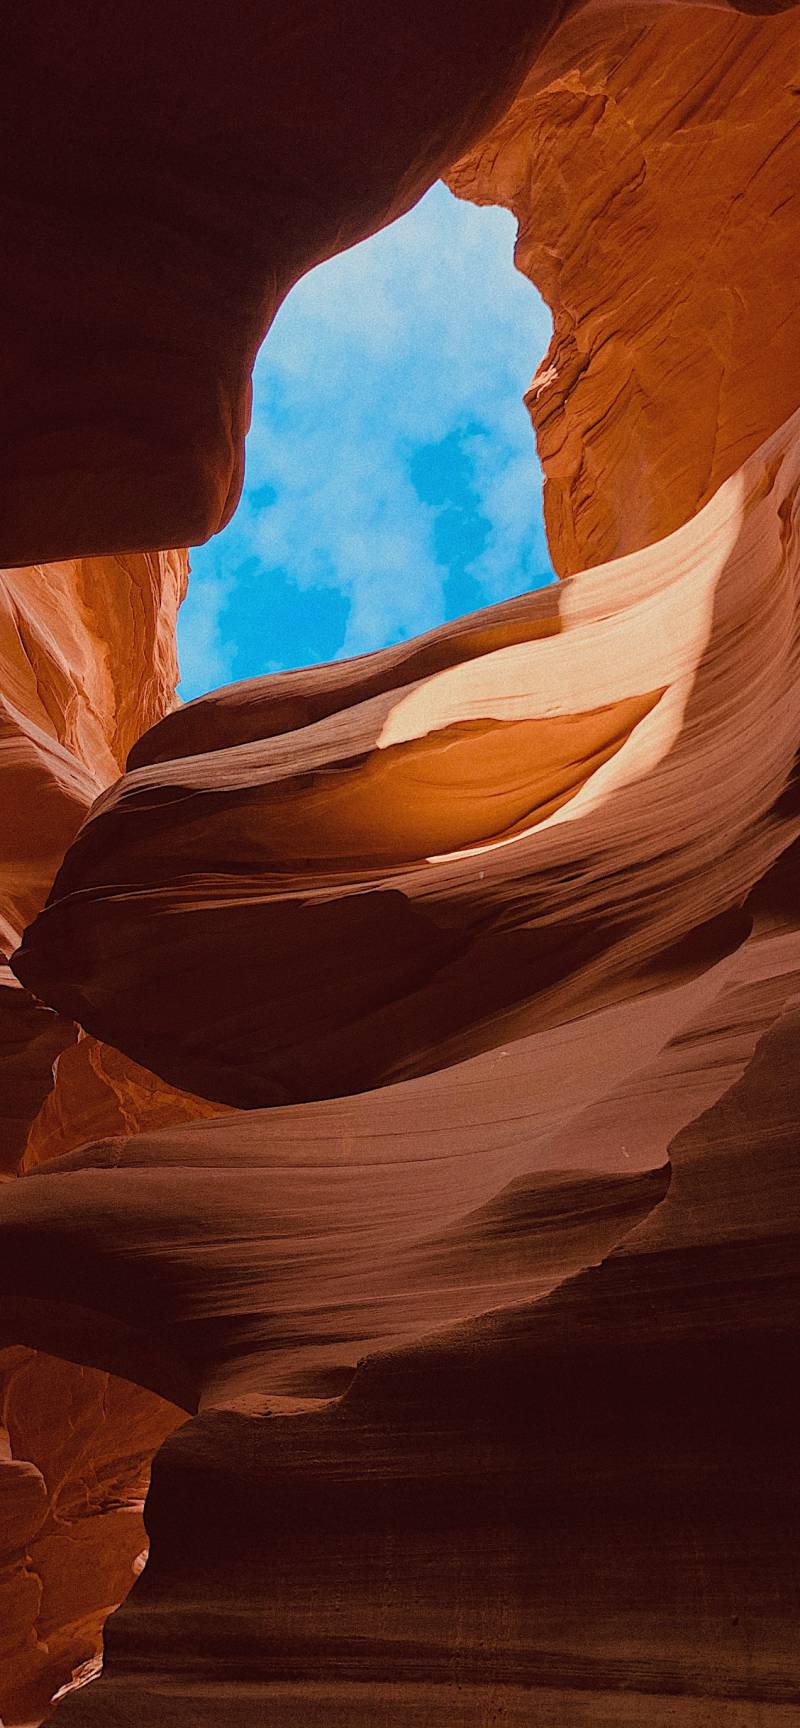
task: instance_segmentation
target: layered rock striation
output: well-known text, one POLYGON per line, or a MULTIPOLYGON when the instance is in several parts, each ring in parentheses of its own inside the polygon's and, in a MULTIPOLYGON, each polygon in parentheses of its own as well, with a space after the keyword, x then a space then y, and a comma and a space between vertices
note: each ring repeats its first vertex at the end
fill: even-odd
POLYGON ((599 4, 563 23, 539 55, 501 123, 448 173, 449 185, 463 197, 508 206, 520 223, 515 259, 553 308, 554 338, 527 395, 545 476, 545 517, 554 565, 562 576, 653 544, 690 519, 798 406, 800 357, 794 335, 799 289, 793 264, 800 211, 797 94, 800 69, 796 12, 756 18, 711 8, 633 6, 617 11, 599 4))
POLYGON ((792 915, 798 856, 794 846, 750 897, 751 936, 700 980, 651 998, 640 1047, 635 1006, 587 1016, 563 1030, 549 1090, 546 1034, 508 1054, 504 1111, 468 1130, 452 1116, 488 1091, 486 1057, 437 1077, 451 1107, 437 1120, 427 1079, 343 1105, 258 1112, 85 1149, 16 1184, 3 1227, 4 1262, 25 1303, 25 1244, 51 1272, 38 1300, 63 1322, 66 1281, 93 1313, 84 1335, 97 1341, 133 1321, 151 1340, 137 1373, 169 1375, 173 1393, 192 1364, 201 1412, 159 1455, 147 1514, 153 1555, 127 1606, 108 1627, 105 1677, 61 1709, 67 1721, 253 1722, 267 1709, 281 1722, 432 1722, 441 1710, 463 1725, 493 1721, 641 1721, 756 1727, 796 1719, 797 1566, 793 1536, 796 1463, 792 1375, 798 1315, 795 1100, 800 938, 792 915), (523 1103, 525 1069, 545 1093, 537 1106, 523 1103))
POLYGON ((800 43, 796 12, 758 18, 709 9, 588 6, 566 19, 507 0, 498 8, 296 8, 193 23, 179 4, 152 35, 131 25, 131 9, 22 40, 50 105, 41 140, 21 114, 12 146, 19 194, 12 240, 24 262, 48 239, 56 265, 46 283, 13 272, 3 292, 36 331, 60 292, 61 346, 10 370, 8 560, 198 539, 226 519, 238 493, 251 359, 277 303, 301 270, 406 208, 443 167, 460 194, 513 208, 520 224, 517 258, 554 307, 554 343, 529 395, 545 471, 548 532, 562 582, 363 660, 253 681, 176 708, 172 639, 183 557, 129 554, 9 574, 3 782, 17 816, 0 866, 14 1031, 5 1044, 14 1093, 0 1202, 0 1286, 5 1366, 0 1492, 9 1508, 0 1597, 9 1606, 1 1716, 26 1724, 96 1666, 100 1624, 138 1570, 136 1587, 107 1627, 104 1674, 57 1704, 63 1722, 421 1728, 516 1723, 774 1728, 800 1720, 794 1387, 799 1311, 796 1115, 800 932, 797 913, 800 404, 795 321, 800 43), (76 256, 107 234, 92 332, 76 256), (140 1517, 150 1454, 163 1439, 147 1504, 148 1559, 140 1517))
MULTIPOLYGON (((459 663, 413 679, 414 654, 403 648, 355 663, 337 709, 301 724, 325 703, 327 673, 310 671, 260 683, 263 738, 145 765, 146 740, 137 749, 138 766, 96 804, 14 962, 18 977, 42 998, 175 1084, 234 1105, 281 1104, 353 1092, 420 1074, 562 1021, 594 1004, 645 990, 671 969, 676 977, 740 937, 738 908, 748 891, 798 831, 790 789, 800 737, 791 695, 797 673, 799 417, 795 416, 749 459, 692 521, 653 547, 481 616, 484 629, 513 639, 465 659, 465 637, 456 637, 459 663)), ((220 696, 186 711, 192 738, 225 702, 220 696)), ((252 735, 257 703, 254 689, 239 712, 252 735)), ((444 648, 445 629, 416 656, 444 648)), ((179 736, 182 714, 169 720, 171 738, 179 736)))
POLYGON ((27 1128, 50 1087, 53 1060, 76 1032, 23 992, 5 964, 30 919, 41 909, 60 861, 98 793, 117 776, 135 739, 173 705, 176 680, 175 619, 186 585, 186 557, 181 553, 51 564, 0 572, 0 777, 5 818, 0 845, 0 1122, 3 1126, 0 1172, 11 1172, 24 1149, 27 1128))
MULTIPOLYGON (((186 584, 186 555, 164 553, 49 564, 0 572, 0 793, 4 815, 0 844, 0 950, 5 958, 15 949, 26 924, 44 902, 53 874, 99 791, 116 778, 136 737, 175 703, 175 618, 186 584)), ((182 1414, 140 1387, 21 1346, 9 1290, 0 1325, 0 1384, 0 1718, 9 1723, 40 1720, 55 1692, 98 1664, 102 1623, 133 1582, 135 1563, 147 1546, 141 1513, 152 1454, 182 1414)), ((0 1177, 9 1178, 25 1164, 43 1161, 98 1131, 110 1131, 119 1119, 111 1108, 134 1088, 135 1065, 97 1045, 91 1047, 76 1024, 29 995, 5 963, 0 968, 0 1177), (116 1085, 97 1083, 90 1114, 88 1076, 114 1073, 116 1085)), ((169 1090, 148 1076, 150 1086, 170 1121, 169 1090)), ((138 1109, 125 1118, 143 1127, 149 1113, 138 1109)))
POLYGON ((156 26, 129 0, 98 12, 49 2, 36 21, 21 20, 4 94, 3 165, 6 253, 0 319, 15 338, 5 346, 0 561, 8 564, 199 543, 227 522, 241 493, 252 362, 286 291, 306 270, 411 207, 451 161, 500 115, 562 9, 562 0, 496 0, 490 14, 477 0, 385 0, 378 13, 368 0, 349 0, 344 9, 314 0, 239 0, 234 29, 225 11, 174 0, 156 26))

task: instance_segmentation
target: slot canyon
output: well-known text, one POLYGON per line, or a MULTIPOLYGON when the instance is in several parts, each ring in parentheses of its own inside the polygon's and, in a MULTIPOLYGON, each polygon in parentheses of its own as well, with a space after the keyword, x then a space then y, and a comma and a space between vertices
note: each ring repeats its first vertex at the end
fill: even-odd
POLYGON ((0 503, 0 1728, 509 1728, 800 1728, 800 429, 800 9, 769 0, 730 5, 642 0, 239 0, 236 5, 46 0, 9 20, 3 80, 2 456, 0 503), (182 702, 175 631, 195 548, 226 529, 242 492, 253 366, 280 307, 306 273, 404 216, 441 179, 459 200, 512 213, 516 264, 552 311, 553 339, 526 392, 555 581, 369 653, 246 679, 182 702))

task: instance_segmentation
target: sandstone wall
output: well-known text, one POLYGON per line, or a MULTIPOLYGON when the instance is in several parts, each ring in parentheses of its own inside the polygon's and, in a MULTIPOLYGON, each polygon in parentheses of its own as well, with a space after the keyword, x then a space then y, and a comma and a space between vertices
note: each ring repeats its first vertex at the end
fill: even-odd
POLYGON ((0 1491, 10 1508, 0 1603, 8 1606, 6 1721, 29 1722, 97 1656, 101 1626, 144 1548, 140 1502, 153 1449, 195 1408, 159 1453, 148 1513, 152 1558, 108 1630, 105 1674, 58 1706, 64 1723, 430 1727, 542 1722, 779 1728, 798 1716, 795 1357, 800 1312, 796 1181, 799 513, 797 15, 734 18, 720 9, 588 7, 567 22, 523 6, 408 6, 366 14, 296 6, 265 52, 263 7, 211 24, 187 57, 185 8, 143 42, 125 4, 94 30, 25 39, 30 66, 54 99, 35 149, 27 108, 13 127, 20 261, 49 249, 57 268, 8 272, 6 311, 31 338, 63 303, 59 343, 12 351, 5 530, 9 560, 194 538, 224 521, 239 492, 249 364, 279 297, 304 267, 406 207, 445 164, 460 194, 513 207, 521 223, 518 260, 554 306, 555 342, 531 389, 558 585, 357 663, 258 680, 175 710, 172 635, 182 557, 144 554, 11 571, 5 584, 2 767, 15 816, 0 863, 7 950, 22 936, 0 1000, 9 1012, 6 1168, 25 1172, 0 1187, 0 1278, 6 1343, 0 1491), (98 219, 108 239, 87 332, 85 275, 98 219), (98 194, 99 145, 118 163, 113 221, 98 194), (56 163, 66 198, 55 226, 42 190, 56 163), (264 102, 265 65, 282 99, 264 102))
POLYGON ((619 11, 599 6, 563 25, 537 59, 508 114, 447 176, 460 196, 509 207, 520 222, 516 259, 553 309, 555 335, 527 396, 545 475, 545 518, 555 567, 563 576, 651 544, 689 519, 795 409, 800 397, 800 350, 795 336, 800 289, 794 264, 800 215, 800 144, 797 125, 800 46, 796 13, 756 19, 709 8, 628 6, 619 11))
MULTIPOLYGON (((97 794, 118 775, 138 734, 176 705, 175 620, 186 587, 187 559, 181 552, 73 561, 0 571, 0 795, 4 811, 0 848, 0 948, 10 955, 29 920, 42 906, 61 859, 97 794)), ((18 1346, 0 1351, 0 1494, 3 1503, 0 1554, 0 1718, 11 1723, 40 1718, 54 1692, 97 1661, 102 1624, 133 1581, 133 1565, 147 1545, 141 1514, 151 1455, 182 1415, 172 1405, 106 1373, 18 1346)), ((88 1120, 87 1047, 74 1023, 54 1014, 26 993, 5 964, 0 973, 0 1169, 7 1178, 25 1164, 50 1159, 64 1148, 115 1125, 108 1085, 88 1120)), ((0 1322, 0 1340, 15 1337, 12 1299, 0 1322)), ((104 1058, 120 1071, 120 1092, 134 1070, 114 1052, 104 1058)))

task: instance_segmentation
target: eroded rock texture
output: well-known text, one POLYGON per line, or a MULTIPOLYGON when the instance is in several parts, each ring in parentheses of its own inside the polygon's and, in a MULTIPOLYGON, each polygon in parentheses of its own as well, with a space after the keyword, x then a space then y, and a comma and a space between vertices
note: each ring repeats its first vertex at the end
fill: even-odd
POLYGON ((29 932, 13 965, 29 989, 179 1086, 245 1106, 326 1097, 412 1076, 561 1020, 593 1003, 649 987, 664 969, 696 964, 686 939, 704 925, 711 948, 734 939, 738 904, 797 830, 797 816, 782 806, 800 740, 791 692, 796 678, 798 419, 788 422, 691 522, 657 546, 484 616, 518 640, 422 679, 409 679, 407 648, 353 665, 355 686, 391 668, 393 687, 374 697, 345 688, 346 707, 290 731, 278 731, 289 690, 326 683, 324 670, 261 683, 265 739, 137 768, 99 801, 57 877, 47 909, 29 932))
POLYGON ((181 1418, 172 1405, 108 1373, 77 1368, 73 1363, 19 1347, 2 1352, 0 1403, 0 1661, 3 1719, 10 1723, 41 1719, 54 1692, 97 1669, 103 1623, 129 1589, 144 1560, 147 1542, 141 1516, 152 1454, 181 1418))
MULTIPOLYGON (((13 952, 27 923, 43 905, 59 862, 100 790, 116 778, 135 739, 173 705, 176 680, 175 619, 186 581, 186 556, 174 553, 68 562, 0 572, 0 777, 4 818, 0 843, 0 963, 13 952)), ((0 1172, 12 1172, 23 1151, 28 1127, 50 1086, 54 1058, 75 1036, 75 1029, 26 996, 4 963, 0 965, 0 1172)))
POLYGON ((4 101, 3 162, 6 254, 0 320, 16 337, 2 352, 3 433, 0 559, 9 563, 157 546, 197 544, 227 521, 240 494, 254 355, 283 296, 305 270, 408 208, 506 104, 562 8, 560 0, 495 0, 490 10, 476 0, 349 1, 344 8, 313 0, 238 0, 234 29, 224 9, 171 0, 155 24, 144 18, 136 0, 97 10, 48 0, 43 11, 20 20, 4 101))
MULTIPOLYGON (((121 779, 48 727, 21 740, 47 791, 10 871, 20 1036, 13 1048, 28 1091, 63 1035, 56 1082, 14 1157, 25 1173, 0 1190, 0 1284, 12 1395, 59 1374, 103 1408, 90 1439, 42 1434, 39 1393, 21 1445, 10 1401, 0 1489, 14 1509, 6 1568, 17 1679, 8 1720, 28 1721, 95 1646, 100 1619, 128 1582, 148 1451, 191 1410, 157 1457, 147 1514, 151 1559, 108 1630, 104 1675, 57 1706, 65 1724, 495 1728, 495 1724, 774 1728, 799 1722, 796 1374, 798 1331, 798 648, 800 397, 795 341, 800 30, 796 14, 759 18, 705 10, 588 7, 563 23, 510 1, 500 7, 347 9, 305 6, 208 22, 187 59, 184 7, 169 10, 162 36, 120 48, 129 8, 64 35, 59 60, 31 36, 32 63, 68 93, 56 119, 73 228, 54 235, 65 265, 97 211, 97 135, 115 163, 134 98, 148 147, 117 173, 102 328, 107 357, 123 328, 136 336, 116 370, 87 369, 56 451, 45 528, 60 552, 211 531, 231 508, 239 485, 248 364, 273 307, 302 268, 405 207, 444 165, 462 194, 511 205, 521 222, 519 260, 555 306, 555 342, 529 397, 547 475, 547 520, 561 583, 361 661, 258 680, 172 711, 171 688, 147 715, 136 679, 121 779), (168 223, 182 218, 155 300, 119 261, 132 221, 168 223), (77 1505, 92 1510, 78 1534, 98 1574, 81 1596, 63 1562, 77 1505), (316 119, 307 157, 297 155, 299 89, 316 119), (136 1459, 121 1460, 113 1410, 130 1412, 136 1459), (89 114, 79 98, 101 51, 107 77, 89 114), (84 473, 83 516, 63 476, 77 459, 84 473)), ((47 414, 34 370, 28 444, 16 443, 14 550, 25 547, 47 414)), ((66 354, 83 353, 66 298, 66 354)), ((25 186, 46 171, 33 150, 25 186)))
POLYGON ((49 1272, 38 1302, 61 1320, 67 1286, 93 1313, 85 1337, 121 1336, 136 1322, 139 1376, 176 1385, 193 1368, 203 1413, 160 1454, 148 1513, 153 1555, 125 1610, 109 1626, 106 1676, 62 1709, 66 1721, 259 1721, 338 1723, 641 1722, 753 1726, 797 1720, 794 1387, 797 1315, 796 1052, 800 941, 793 916, 797 861, 792 848, 749 899, 750 937, 695 982, 598 1014, 428 1079, 343 1104, 259 1112, 88 1148, 15 1185, 4 1210, 3 1257, 24 1304, 26 1251, 49 1272), (442 1333, 460 1311, 468 1324, 442 1333))
MULTIPOLYGON (((47 894, 54 872, 98 792, 117 776, 137 735, 173 705, 176 678, 175 617, 187 581, 185 555, 172 553, 76 561, 0 572, 0 794, 3 816, 0 844, 0 945, 7 956, 47 894)), ((133 1563, 147 1546, 141 1516, 151 1454, 182 1416, 173 1406, 109 1374, 18 1347, 0 1351, 0 1626, 0 1718, 9 1723, 38 1720, 54 1692, 98 1659, 102 1624, 133 1581, 133 1563)), ((116 1126, 111 1084, 86 1086, 90 1040, 77 1041, 80 1028, 29 995, 5 964, 0 969, 0 1172, 4 1177, 116 1126)), ((94 1073, 115 1075, 114 1102, 135 1090, 135 1064, 94 1044, 94 1073)), ((0 1321, 0 1343, 17 1342, 12 1290, 0 1321)), ((123 1121, 143 1126, 151 1117, 137 1096, 123 1121)), ((160 1120, 170 1120, 170 1090, 148 1076, 159 1095, 160 1120)))
POLYGON ((796 12, 756 19, 720 10, 629 5, 615 17, 599 6, 564 24, 537 58, 520 93, 497 128, 451 171, 448 181, 463 196, 510 207, 520 223, 516 258, 554 310, 554 337, 528 397, 545 474, 545 513, 554 564, 562 576, 651 544, 689 519, 796 408, 800 394, 800 348, 795 337, 800 290, 794 265, 800 211, 800 150, 797 123, 800 53, 796 12))

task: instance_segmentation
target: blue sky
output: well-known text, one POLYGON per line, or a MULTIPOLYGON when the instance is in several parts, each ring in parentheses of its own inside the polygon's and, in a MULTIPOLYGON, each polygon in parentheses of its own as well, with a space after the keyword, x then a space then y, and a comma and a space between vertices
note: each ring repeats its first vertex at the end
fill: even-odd
POLYGON ((212 542, 191 552, 190 591, 179 616, 180 694, 186 699, 233 680, 371 650, 407 638, 446 620, 553 579, 542 523, 541 478, 531 426, 521 398, 549 341, 552 321, 540 297, 511 264, 516 224, 507 212, 460 203, 440 183, 403 219, 349 251, 322 265, 297 284, 280 311, 257 360, 244 492, 234 519, 212 542))

